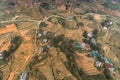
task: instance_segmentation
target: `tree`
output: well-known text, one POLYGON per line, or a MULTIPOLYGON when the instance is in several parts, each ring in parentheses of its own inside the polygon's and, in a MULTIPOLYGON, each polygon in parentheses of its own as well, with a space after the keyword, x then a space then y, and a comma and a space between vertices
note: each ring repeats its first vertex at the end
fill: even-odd
POLYGON ((46 22, 41 22, 39 26, 40 27, 47 27, 48 24, 44 23, 46 22))
POLYGON ((87 19, 91 21, 94 20, 94 19, 92 15, 88 15, 87 19))
POLYGON ((86 30, 85 32, 84 30, 83 37, 87 38, 88 37, 87 34, 88 34, 86 30))
POLYGON ((3 51, 3 57, 5 60, 8 56, 9 58, 9 53, 7 51, 3 51))
POLYGON ((85 25, 81 22, 77 23, 78 28, 79 26, 83 27, 85 25))
POLYGON ((62 27, 66 27, 65 19, 59 18, 58 17, 58 22, 62 27))
POLYGON ((93 34, 93 37, 97 37, 98 31, 96 28, 94 31, 93 29, 93 33, 92 31, 93 34))
POLYGON ((110 72, 106 66, 106 64, 103 65, 104 69, 104 73, 105 77, 109 80, 113 80, 110 74, 110 72))
POLYGON ((64 35, 61 35, 53 38, 53 43, 55 47, 58 47, 58 43, 64 39, 64 35))
POLYGON ((48 3, 46 2, 42 2, 44 3, 41 3, 40 7, 44 8, 45 10, 49 10, 50 7, 48 3))
POLYGON ((15 3, 13 2, 9 2, 9 4, 8 5, 12 7, 16 6, 15 5, 15 3))
POLYGON ((3 74, 1 70, 0 72, 0 80, 2 80, 3 76, 3 74))
POLYGON ((8 51, 3 51, 3 55, 4 53, 3 58, 5 59, 9 57, 10 55, 11 54, 17 49, 22 42, 22 38, 20 36, 16 36, 12 38, 11 41, 11 46, 10 46, 8 51))

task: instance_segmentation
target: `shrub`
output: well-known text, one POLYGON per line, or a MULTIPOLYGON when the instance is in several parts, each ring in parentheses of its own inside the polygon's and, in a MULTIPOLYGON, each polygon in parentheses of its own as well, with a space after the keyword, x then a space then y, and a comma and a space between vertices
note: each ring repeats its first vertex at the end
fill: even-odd
POLYGON ((106 66, 106 64, 104 64, 104 73, 105 77, 109 80, 113 80, 112 76, 111 78, 110 72, 106 66))
POLYGON ((85 38, 87 38, 87 33, 88 35, 87 31, 84 31, 83 36, 85 38))
POLYGON ((83 28, 84 24, 81 22, 79 22, 78 24, 77 22, 77 26, 82 26, 83 28))
POLYGON ((1 70, 0 72, 0 80, 2 80, 3 76, 3 74, 1 70))
POLYGON ((48 3, 44 2, 42 3, 41 3, 40 7, 45 8, 43 9, 49 10, 50 7, 48 3))
POLYGON ((120 8, 118 4, 114 4, 111 2, 104 2, 102 5, 107 8, 110 8, 115 10, 119 9, 120 11, 119 7, 120 8))
POLYGON ((9 4, 8 5, 12 7, 16 6, 15 5, 15 3, 13 2, 9 2, 9 4))
POLYGON ((92 15, 88 15, 87 19, 91 21, 94 20, 94 19, 92 15))
POLYGON ((65 19, 59 18, 58 17, 58 22, 62 27, 66 27, 65 19))
POLYGON ((96 39, 98 32, 98 30, 96 29, 94 30, 93 30, 92 34, 93 32, 93 37, 95 37, 96 39))
POLYGON ((11 46, 10 46, 8 51, 3 51, 3 55, 4 53, 3 57, 4 59, 9 57, 11 53, 12 54, 14 51, 15 53, 15 50, 19 47, 22 42, 22 38, 20 36, 16 36, 12 38, 11 42, 11 46))
POLYGON ((53 43, 55 47, 58 47, 58 43, 63 40, 64 36, 65 35, 61 35, 53 38, 53 43))
POLYGON ((111 25, 108 23, 112 21, 108 19, 106 20, 101 23, 102 27, 107 26, 105 27, 109 27, 111 25))
POLYGON ((46 22, 41 22, 39 26, 40 27, 47 27, 48 24, 44 23, 46 22))

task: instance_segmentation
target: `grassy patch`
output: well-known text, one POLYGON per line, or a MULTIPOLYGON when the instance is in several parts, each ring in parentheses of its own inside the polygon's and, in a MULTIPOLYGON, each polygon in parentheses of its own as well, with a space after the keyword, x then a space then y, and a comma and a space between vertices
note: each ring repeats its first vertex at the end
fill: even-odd
POLYGON ((2 80, 3 76, 3 74, 1 70, 0 72, 0 80, 2 80))
POLYGON ((87 20, 91 20, 90 21, 94 20, 94 17, 92 15, 88 15, 87 18, 87 20))
POLYGON ((6 61, 2 59, 1 61, 0 59, 0 66, 1 66, 6 63, 6 61))
POLYGON ((102 4, 105 8, 110 8, 114 10, 120 10, 120 8, 119 4, 115 3, 117 4, 113 4, 111 1, 107 1, 102 4))

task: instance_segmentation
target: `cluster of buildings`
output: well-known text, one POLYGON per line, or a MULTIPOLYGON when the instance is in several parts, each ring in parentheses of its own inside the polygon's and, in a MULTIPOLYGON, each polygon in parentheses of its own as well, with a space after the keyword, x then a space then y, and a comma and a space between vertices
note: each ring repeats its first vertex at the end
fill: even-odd
POLYGON ((104 30, 108 30, 109 26, 110 26, 114 23, 110 20, 106 20, 100 24, 102 25, 102 26, 104 30))
POLYGON ((28 73, 27 72, 23 72, 20 78, 20 80, 27 80, 28 76, 28 73))
MULTIPOLYGON (((107 59, 109 58, 105 57, 103 53, 102 54, 99 50, 98 51, 96 47, 96 50, 91 48, 90 46, 91 44, 97 47, 98 45, 97 46, 97 41, 95 37, 92 36, 94 36, 93 32, 89 32, 91 33, 86 33, 86 37, 87 35, 86 40, 87 41, 89 42, 82 41, 84 42, 80 43, 80 42, 75 43, 75 47, 77 48, 81 48, 81 50, 89 51, 87 53, 88 58, 89 57, 93 57, 95 60, 95 64, 94 65, 98 68, 103 68, 104 63, 105 64, 107 69, 112 73, 114 74, 115 70, 114 66, 110 60, 111 59, 107 59)), ((110 24, 112 24, 111 22, 110 24)))
POLYGON ((42 42, 46 44, 46 45, 40 48, 39 47, 39 51, 40 53, 45 51, 51 48, 51 45, 47 42, 49 41, 45 36, 47 35, 48 31, 43 31, 42 33, 38 33, 38 37, 41 38, 42 42))
POLYGON ((114 74, 115 69, 112 63, 109 59, 109 58, 104 57, 104 60, 106 64, 108 69, 109 69, 110 72, 114 74))

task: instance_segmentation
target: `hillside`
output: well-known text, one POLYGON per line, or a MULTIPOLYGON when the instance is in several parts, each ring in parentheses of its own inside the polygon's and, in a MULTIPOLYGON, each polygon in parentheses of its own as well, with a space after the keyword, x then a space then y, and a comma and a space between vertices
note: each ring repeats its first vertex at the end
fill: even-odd
POLYGON ((21 79, 28 80, 120 80, 120 48, 119 42, 120 36, 120 0, 1 0, 0 3, 0 61, 0 80, 23 80, 21 79))

